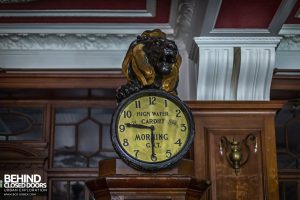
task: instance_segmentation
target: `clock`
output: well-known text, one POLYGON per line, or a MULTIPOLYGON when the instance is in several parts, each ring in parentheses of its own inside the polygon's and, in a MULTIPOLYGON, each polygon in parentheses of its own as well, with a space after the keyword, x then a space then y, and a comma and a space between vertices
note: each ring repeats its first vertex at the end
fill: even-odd
POLYGON ((121 102, 117 107, 113 115, 111 123, 111 135, 112 143, 116 151, 125 162, 136 169, 146 171, 156 171, 171 167, 180 161, 189 150, 192 145, 194 136, 194 121, 190 110, 183 101, 174 95, 157 89, 147 89, 133 94, 121 102))

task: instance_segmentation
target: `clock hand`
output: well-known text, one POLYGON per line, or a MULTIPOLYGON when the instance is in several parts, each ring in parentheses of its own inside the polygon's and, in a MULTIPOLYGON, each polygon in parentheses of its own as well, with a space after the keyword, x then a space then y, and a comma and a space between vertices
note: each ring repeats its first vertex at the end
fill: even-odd
POLYGON ((155 139, 154 130, 156 128, 152 125, 153 126, 148 126, 140 124, 125 123, 125 124, 127 127, 131 127, 143 129, 150 129, 151 131, 151 137, 150 135, 151 143, 151 159, 152 161, 156 161, 157 159, 155 155, 155 147, 154 149, 155 143, 155 139))
POLYGON ((156 161, 157 159, 155 155, 155 151, 153 150, 155 150, 154 145, 155 147, 154 139, 155 141, 154 130, 154 126, 152 126, 153 128, 151 130, 151 147, 152 151, 151 158, 152 161, 156 161))
POLYGON ((154 126, 148 126, 140 124, 125 123, 125 124, 127 127, 131 127, 143 129, 149 129, 154 130, 154 126))

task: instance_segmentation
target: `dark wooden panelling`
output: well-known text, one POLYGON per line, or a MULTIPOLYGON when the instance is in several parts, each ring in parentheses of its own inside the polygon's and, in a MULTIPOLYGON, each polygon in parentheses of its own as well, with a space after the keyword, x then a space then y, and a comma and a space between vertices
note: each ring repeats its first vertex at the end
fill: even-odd
MULTIPOLYGON (((255 199, 278 200, 277 166, 276 159, 275 132, 274 118, 276 111, 284 105, 285 101, 255 102, 206 102, 192 101, 188 103, 194 115, 196 126, 196 131, 193 152, 190 154, 194 156, 195 176, 200 180, 212 180, 211 190, 206 198, 216 200, 216 199, 229 200, 251 200, 255 199), (248 133, 254 133, 258 138, 258 151, 256 154, 252 153, 249 163, 242 167, 237 177, 234 171, 219 154, 219 140, 220 136, 227 136, 230 140, 234 137, 238 140, 243 139, 248 133)), ((2 73, 0 76, 0 88, 83 88, 99 88, 116 88, 126 81, 120 74, 85 73, 81 74, 75 73, 2 73)), ((92 106, 101 107, 110 107, 115 104, 114 100, 86 100, 82 99, 68 100, 43 99, 37 100, 31 99, 21 100, 23 99, 13 100, 8 99, 0 101, 1 106, 14 106, 19 105, 23 106, 42 105, 46 107, 45 118, 46 130, 45 137, 39 142, 16 143, 14 147, 18 149, 18 145, 26 145, 34 151, 41 150, 47 151, 46 156, 51 159, 53 146, 53 138, 54 108, 59 107, 88 107, 92 106)), ((97 176, 97 169, 90 169, 86 168, 78 169, 57 169, 51 168, 47 160, 41 166, 45 167, 44 172, 53 180, 86 180, 97 176)), ((2 162, 8 162, 3 157, 2 162)), ((14 144, 9 142, 8 146, 14 144)), ((4 147, 1 142, 0 147, 4 147)), ((28 158, 27 162, 32 162, 28 158)))
MULTIPOLYGON (((262 199, 263 189, 263 174, 261 152, 254 153, 251 150, 251 155, 249 161, 245 166, 241 168, 238 175, 236 175, 233 169, 229 165, 225 157, 220 155, 219 148, 220 137, 225 135, 228 139, 233 140, 233 138, 238 141, 242 140, 249 134, 257 131, 252 129, 246 130, 239 130, 230 129, 226 130, 207 130, 206 134, 208 139, 207 140, 208 148, 210 149, 209 154, 210 161, 209 165, 212 166, 209 171, 212 180, 217 180, 215 187, 212 188, 213 192, 212 195, 213 199, 255 199, 257 200, 262 199)), ((260 139, 260 132, 255 135, 260 139)), ((246 151, 242 151, 245 158, 246 151)), ((259 147, 261 146, 259 143, 259 147)))
POLYGON ((70 72, 72 71, 60 72, 31 72, 25 73, 14 71, 0 72, 0 88, 15 88, 19 89, 32 88, 36 89, 57 88, 117 88, 126 82, 125 77, 119 72, 90 71, 78 71, 70 72))
POLYGON ((300 70, 298 69, 276 69, 275 68, 274 73, 272 80, 270 96, 270 99, 275 100, 286 100, 300 98, 300 70))
POLYGON ((284 102, 278 101, 274 102, 190 102, 189 104, 194 114, 196 126, 196 133, 194 143, 194 149, 195 171, 196 177, 200 179, 207 179, 212 181, 212 187, 207 199, 237 200, 241 199, 246 200, 261 199, 267 199, 274 200, 278 199, 277 171, 275 137, 274 117, 277 110, 282 107, 284 102), (220 136, 225 136, 232 140, 234 136, 236 140, 240 140, 250 133, 254 133, 258 138, 258 153, 251 152, 251 157, 248 163, 242 167, 237 177, 234 171, 220 155, 219 150, 219 140, 220 136))

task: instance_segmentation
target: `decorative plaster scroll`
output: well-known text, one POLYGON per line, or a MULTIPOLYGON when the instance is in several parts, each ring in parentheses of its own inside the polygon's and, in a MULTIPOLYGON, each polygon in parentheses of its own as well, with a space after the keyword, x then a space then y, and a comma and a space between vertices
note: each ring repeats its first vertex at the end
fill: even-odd
POLYGON ((63 33, 59 34, 0 34, 0 49, 3 50, 126 50, 131 42, 136 38, 136 35, 123 34, 66 34, 63 33))
POLYGON ((275 48, 259 47, 241 47, 241 66, 239 76, 237 92, 237 100, 269 100, 270 92, 271 81, 272 79, 273 69, 275 65, 275 48))
POLYGON ((288 36, 283 36, 282 40, 281 40, 277 49, 277 51, 300 51, 300 35, 292 35, 288 36))
POLYGON ((95 69, 120 69, 122 61, 130 43, 136 38, 136 34, 85 34, 81 33, 75 34, 71 33, 67 34, 62 33, 44 34, 31 33, 29 34, 0 34, 0 68, 10 69, 14 68, 31 69, 95 69))
POLYGON ((199 52, 199 63, 198 76, 197 99, 200 100, 233 100, 231 89, 231 78, 233 66, 233 48, 220 48, 216 47, 214 48, 210 48, 200 47, 199 52))

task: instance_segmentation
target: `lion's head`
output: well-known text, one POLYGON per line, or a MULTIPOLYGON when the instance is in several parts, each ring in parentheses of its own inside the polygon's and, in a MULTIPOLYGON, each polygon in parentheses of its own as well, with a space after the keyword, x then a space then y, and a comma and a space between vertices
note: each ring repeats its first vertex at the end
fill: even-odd
POLYGON ((132 42, 124 59, 122 66, 123 73, 125 74, 129 83, 133 83, 138 84, 142 87, 152 87, 162 89, 168 92, 176 93, 176 88, 177 86, 179 69, 181 62, 181 56, 180 56, 175 42, 166 38, 166 34, 159 29, 155 29, 155 30, 143 32, 136 40, 132 42))

